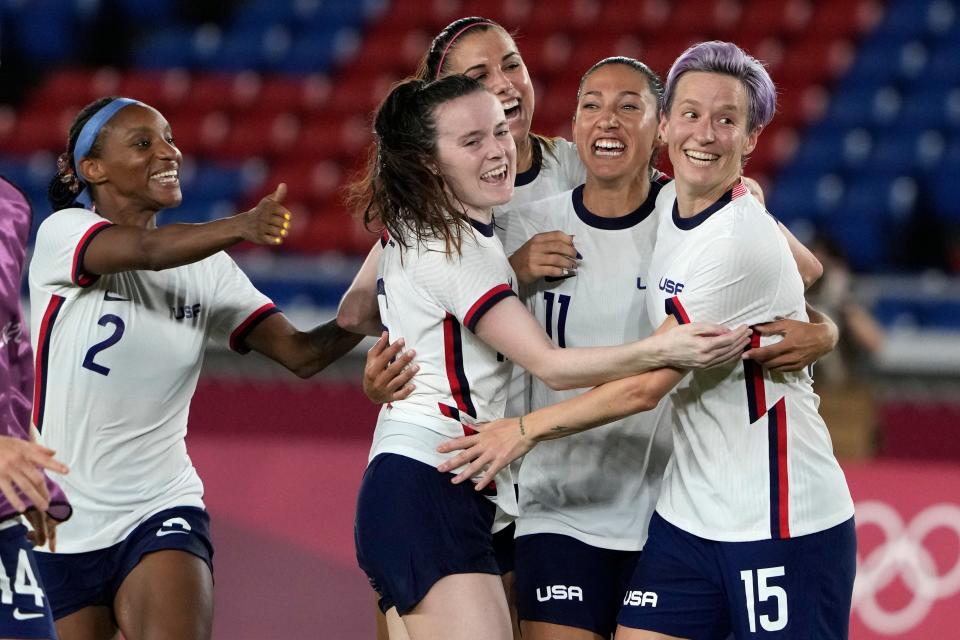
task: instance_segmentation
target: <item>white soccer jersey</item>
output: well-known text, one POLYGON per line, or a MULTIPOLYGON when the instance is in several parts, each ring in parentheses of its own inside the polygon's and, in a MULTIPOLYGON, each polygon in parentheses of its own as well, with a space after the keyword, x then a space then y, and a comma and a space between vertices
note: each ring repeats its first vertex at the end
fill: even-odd
POLYGON ((187 454, 184 441, 190 401, 195 389, 208 336, 245 352, 244 336, 277 308, 254 287, 225 252, 190 265, 159 271, 131 271, 97 277, 82 271, 83 255, 93 237, 112 223, 86 209, 67 209, 52 214, 40 227, 30 268, 31 332, 36 359, 34 422, 41 432, 40 442, 52 448, 72 471, 60 481, 75 510, 72 518, 58 527, 58 551, 74 553, 104 548, 119 542, 148 515, 173 506, 202 507, 202 485, 187 454))
MULTIPOLYGON (((384 250, 379 263, 377 287, 381 320, 393 340, 404 338, 407 348, 416 350, 419 369, 414 392, 410 396, 382 407, 369 460, 382 453, 400 454, 430 465, 437 465, 450 456, 437 453, 435 449, 442 442, 471 432, 470 425, 503 417, 510 364, 504 358, 474 334, 475 327, 484 314, 505 298, 516 295, 513 288, 514 274, 491 225, 474 222, 473 228, 463 232, 461 255, 447 256, 443 241, 432 239, 418 245, 415 239, 408 240, 409 248, 405 249, 393 238, 383 237, 384 250)), ((516 512, 512 475, 506 469, 498 479, 499 506, 512 515, 516 512)))
MULTIPOLYGON (((817 410, 818 402, 808 373, 769 373, 750 361, 689 373, 670 394, 675 409, 674 454, 666 470, 657 511, 667 520, 686 531, 710 540, 743 541, 791 537, 822 531, 853 517, 853 505, 842 471, 833 455, 829 434, 817 410)), ((659 229, 650 269, 649 312, 654 325, 661 324, 669 312, 681 322, 714 322, 730 327, 756 324, 782 318, 806 320, 802 281, 789 248, 775 221, 740 183, 716 203, 692 218, 680 219, 675 206, 675 185, 665 186, 659 202, 659 229)), ((755 333, 754 345, 762 344, 755 333)))
MULTIPOLYGON (((595 547, 630 551, 642 549, 671 447, 669 402, 665 401, 656 410, 634 415, 606 426, 565 438, 543 442, 526 455, 520 470, 520 516, 517 522, 517 535, 548 533, 567 535, 595 547)), ((653 333, 644 303, 648 292, 647 271, 657 228, 654 204, 662 182, 653 182, 648 198, 637 210, 618 218, 598 217, 583 206, 583 186, 526 207, 523 220, 527 235, 556 228, 575 235, 582 262, 575 277, 542 279, 531 296, 536 317, 558 347, 584 347, 611 346, 644 339, 653 333)), ((532 406, 533 410, 577 396, 586 390, 553 391, 539 379, 532 378, 532 406)))
MULTIPOLYGON (((533 143, 534 161, 530 169, 516 176, 514 196, 508 204, 495 208, 496 231, 504 246, 506 254, 510 256, 530 238, 521 222, 527 205, 572 189, 585 181, 586 172, 573 142, 555 138, 553 150, 544 150, 540 141, 534 137, 533 143), (508 238, 522 238, 518 244, 508 245, 508 238)), ((512 368, 505 416, 518 416, 529 412, 530 375, 521 367, 515 364, 512 368)), ((525 292, 521 291, 521 297, 526 298, 525 292)))

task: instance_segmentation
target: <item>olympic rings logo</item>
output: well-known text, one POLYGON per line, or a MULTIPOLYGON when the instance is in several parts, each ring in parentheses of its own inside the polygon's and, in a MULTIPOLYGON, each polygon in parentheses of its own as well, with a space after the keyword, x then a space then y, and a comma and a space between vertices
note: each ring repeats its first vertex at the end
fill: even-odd
POLYGON ((924 545, 926 537, 940 528, 952 531, 960 542, 960 506, 944 503, 932 505, 918 514, 906 525, 898 512, 887 503, 876 501, 867 501, 856 504, 856 526, 874 525, 884 533, 885 542, 860 561, 859 556, 853 596, 853 607, 858 610, 864 623, 876 632, 893 635, 908 631, 921 623, 938 600, 948 598, 960 592, 960 553, 950 569, 941 575, 934 559, 924 545), (900 610, 888 611, 878 603, 877 595, 897 577, 901 577, 906 587, 912 591, 912 598, 900 610))

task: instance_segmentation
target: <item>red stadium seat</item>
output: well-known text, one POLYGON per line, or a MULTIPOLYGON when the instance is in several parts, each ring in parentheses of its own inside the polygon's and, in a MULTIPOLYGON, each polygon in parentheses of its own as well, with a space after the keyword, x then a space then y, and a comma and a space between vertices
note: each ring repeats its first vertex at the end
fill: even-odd
POLYGON ((769 35, 782 37, 795 35, 806 29, 813 14, 813 4, 808 0, 787 0, 783 6, 772 9, 769 0, 748 0, 743 7, 737 29, 739 33, 761 33, 769 35))
POLYGON ((258 100, 262 87, 262 81, 259 75, 253 72, 244 72, 237 74, 211 74, 205 73, 194 76, 190 89, 190 108, 201 112, 216 111, 232 112, 248 108, 258 100))
POLYGON ((342 75, 347 76, 358 74, 368 77, 388 72, 401 76, 411 76, 415 73, 417 65, 431 44, 432 35, 425 30, 416 28, 406 31, 390 29, 377 29, 366 37, 357 55, 342 75))
POLYGON ((560 0, 553 2, 536 2, 527 22, 519 31, 519 35, 538 33, 550 33, 556 31, 564 31, 570 33, 585 34, 606 26, 599 23, 601 12, 601 3, 594 0, 560 0))
POLYGON ((783 63, 776 71, 777 76, 795 84, 826 84, 837 78, 848 69, 853 59, 854 50, 850 42, 842 39, 823 39, 815 38, 793 44, 786 53, 783 63))
POLYGON ((329 101, 332 93, 332 86, 330 80, 323 74, 312 74, 302 77, 276 76, 269 76, 264 78, 262 87, 255 106, 259 110, 268 110, 276 113, 287 111, 308 114, 325 107, 329 101))
POLYGON ((817 4, 808 28, 808 33, 819 38, 854 38, 874 27, 882 16, 882 6, 875 0, 849 0, 842 2, 824 2, 817 4))
POLYGON ((54 71, 39 88, 31 94, 26 108, 53 109, 59 107, 77 104, 83 106, 100 98, 117 94, 120 83, 120 74, 114 69, 107 66, 97 69, 64 68, 54 71))
POLYGON ((47 150, 59 155, 66 150, 69 127, 82 105, 57 104, 47 109, 35 109, 22 111, 4 142, 3 149, 5 153, 28 155, 41 150, 47 150))
POLYGON ((671 4, 663 0, 643 0, 639 2, 609 2, 603 3, 603 8, 597 23, 597 28, 610 32, 631 33, 642 36, 658 33, 666 24, 671 12, 671 4))
POLYGON ((140 100, 156 108, 165 114, 182 106, 190 96, 191 79, 189 73, 181 69, 172 69, 164 71, 129 71, 121 77, 118 93, 124 96, 140 100))

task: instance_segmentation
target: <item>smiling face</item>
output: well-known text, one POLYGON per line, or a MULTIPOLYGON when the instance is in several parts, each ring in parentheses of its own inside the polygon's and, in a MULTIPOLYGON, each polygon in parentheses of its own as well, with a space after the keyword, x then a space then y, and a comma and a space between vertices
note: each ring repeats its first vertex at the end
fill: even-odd
POLYGON ((641 173, 645 176, 656 144, 657 124, 657 100, 650 88, 648 79, 643 73, 624 64, 612 63, 599 67, 587 77, 582 86, 573 128, 573 136, 580 156, 590 177, 606 181, 634 178, 641 173))
POLYGON ((182 160, 181 153, 174 144, 170 125, 162 115, 153 108, 134 104, 120 109, 100 131, 100 157, 82 159, 80 170, 90 184, 95 185, 98 200, 109 199, 113 205, 125 208, 131 205, 139 209, 155 211, 178 206, 182 200, 179 177, 179 170, 182 160))
POLYGON ((481 82, 502 104, 511 133, 515 141, 524 141, 530 132, 535 103, 533 86, 526 67, 512 38, 500 28, 493 27, 485 30, 475 29, 466 32, 456 40, 448 57, 448 73, 463 73, 481 82))
POLYGON ((761 129, 748 132, 748 114, 746 89, 740 80, 730 75, 708 72, 687 72, 678 79, 670 112, 662 115, 659 131, 667 147, 678 189, 698 200, 707 200, 707 206, 718 199, 741 175, 744 157, 754 149, 761 129))
POLYGON ((434 117, 437 134, 436 150, 436 165, 449 190, 467 209, 469 216, 488 223, 491 207, 507 203, 513 195, 516 158, 516 150, 501 104, 490 93, 478 91, 443 103, 436 108, 434 117))

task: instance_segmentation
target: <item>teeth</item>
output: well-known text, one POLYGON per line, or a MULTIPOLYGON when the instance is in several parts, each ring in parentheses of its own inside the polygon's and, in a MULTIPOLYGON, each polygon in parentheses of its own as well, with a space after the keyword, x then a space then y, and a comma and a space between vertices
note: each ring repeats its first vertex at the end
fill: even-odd
POLYGON ((594 144, 595 147, 605 149, 624 149, 625 145, 618 140, 612 139, 598 139, 594 144))
POLYGON ((515 98, 509 101, 502 103, 502 106, 505 111, 512 109, 519 106, 519 100, 515 98))
POLYGON ((159 172, 152 175, 151 178, 152 179, 162 180, 171 178, 176 179, 178 175, 176 170, 169 170, 167 171, 159 172))
POLYGON ((498 180, 504 177, 507 171, 507 165, 501 165, 500 167, 491 170, 485 173, 480 176, 481 180, 486 180, 493 181, 498 180))
POLYGON ((719 155, 710 153, 690 150, 685 150, 685 155, 692 160, 697 161, 697 163, 702 162, 706 163, 711 162, 719 158, 719 155))

